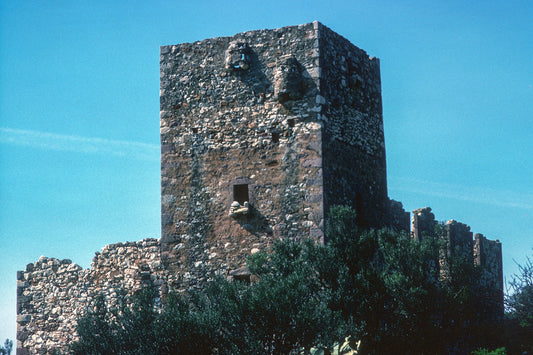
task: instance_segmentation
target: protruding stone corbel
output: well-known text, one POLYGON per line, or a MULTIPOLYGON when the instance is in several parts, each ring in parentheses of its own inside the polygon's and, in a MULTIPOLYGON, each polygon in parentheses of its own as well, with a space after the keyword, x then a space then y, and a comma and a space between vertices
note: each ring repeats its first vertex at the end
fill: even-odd
POLYGON ((229 216, 235 218, 239 218, 237 217, 248 215, 249 211, 249 204, 246 200, 242 205, 237 201, 233 201, 231 205, 230 210, 229 216))
POLYGON ((225 65, 226 69, 230 71, 239 70, 248 70, 250 66, 250 56, 251 50, 249 46, 246 42, 242 41, 232 41, 229 46, 225 53, 225 65))
POLYGON ((281 104, 282 103, 291 100, 295 100, 301 98, 303 93, 303 83, 302 68, 300 64, 292 54, 279 58, 277 68, 275 74, 275 80, 274 84, 275 96, 281 104))

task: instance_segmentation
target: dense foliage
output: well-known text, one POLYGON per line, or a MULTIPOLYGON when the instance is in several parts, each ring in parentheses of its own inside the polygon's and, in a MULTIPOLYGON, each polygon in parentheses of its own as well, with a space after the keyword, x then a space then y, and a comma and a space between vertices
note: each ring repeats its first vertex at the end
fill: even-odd
POLYGON ((518 265, 519 269, 519 273, 513 276, 509 283, 514 292, 507 298, 507 305, 509 309, 511 317, 517 319, 522 327, 529 327, 533 326, 533 259, 527 258, 525 265, 518 265))
POLYGON ((472 352, 472 355, 506 355, 507 353, 505 347, 500 347, 502 348, 498 348, 491 351, 483 348, 476 350, 472 352))
POLYGON ((169 294, 160 312, 154 292, 148 288, 130 298, 122 294, 116 307, 107 307, 102 295, 78 322, 79 341, 72 345, 72 352, 79 354, 211 354, 287 354, 296 351, 308 353, 312 347, 331 347, 349 335, 361 341, 360 353, 436 354, 476 348, 480 343, 477 323, 473 322, 476 312, 473 286, 477 271, 462 258, 450 258, 447 262, 447 277, 443 277, 440 266, 442 245, 433 237, 417 243, 407 234, 389 230, 358 230, 355 212, 349 207, 336 207, 331 211, 326 245, 318 245, 310 241, 285 240, 275 244, 271 252, 254 254, 249 261, 249 268, 259 279, 251 284, 217 278, 207 284, 204 290, 186 295, 169 294))

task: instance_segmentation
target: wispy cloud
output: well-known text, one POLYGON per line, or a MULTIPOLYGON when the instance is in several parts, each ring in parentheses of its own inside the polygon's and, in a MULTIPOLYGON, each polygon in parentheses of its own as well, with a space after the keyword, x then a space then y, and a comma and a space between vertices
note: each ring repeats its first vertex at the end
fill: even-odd
POLYGON ((72 135, 66 135, 37 131, 6 128, 0 127, 0 143, 13 145, 26 146, 40 149, 71 152, 87 154, 95 154, 116 156, 142 160, 155 160, 159 159, 159 145, 129 141, 113 140, 91 137, 87 137, 72 135))
POLYGON ((533 210, 533 194, 529 193, 519 193, 515 191, 506 190, 506 191, 483 187, 451 184, 439 182, 433 182, 407 178, 396 178, 394 179, 389 179, 389 190, 420 194, 424 195, 470 202, 486 204, 496 206, 522 209, 533 210))

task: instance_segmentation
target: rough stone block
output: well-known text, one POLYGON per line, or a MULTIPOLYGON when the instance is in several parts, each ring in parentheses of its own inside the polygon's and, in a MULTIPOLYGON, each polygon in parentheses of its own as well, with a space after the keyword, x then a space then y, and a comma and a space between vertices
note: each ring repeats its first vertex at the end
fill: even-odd
POLYGON ((20 325, 24 325, 30 322, 32 318, 33 317, 29 314, 20 314, 18 315, 17 316, 17 323, 20 325))

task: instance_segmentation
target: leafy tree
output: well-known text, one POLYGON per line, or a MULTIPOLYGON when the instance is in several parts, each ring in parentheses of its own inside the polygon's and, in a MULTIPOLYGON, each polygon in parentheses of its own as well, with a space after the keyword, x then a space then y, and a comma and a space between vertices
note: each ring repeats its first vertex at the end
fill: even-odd
POLYGON ((507 306, 509 307, 511 316, 519 321, 522 327, 529 327, 533 326, 533 260, 528 257, 524 265, 518 265, 519 269, 519 273, 514 275, 509 283, 514 293, 507 297, 507 306))
POLYGON ((87 314, 83 317, 79 318, 77 324, 77 332, 80 340, 72 345, 73 354, 103 354, 112 353, 115 349, 112 329, 111 319, 109 318, 107 306, 105 302, 105 297, 102 293, 95 298, 93 306, 87 309, 87 314))
POLYGON ((339 277, 330 279, 329 287, 333 290, 332 307, 341 311, 347 324, 351 324, 351 334, 362 340, 361 352, 391 353, 401 353, 416 352, 430 343, 435 346, 435 340, 440 339, 437 319, 431 316, 438 312, 440 291, 435 281, 438 277, 435 262, 438 258, 438 250, 430 238, 422 243, 414 242, 407 233, 402 233, 387 229, 359 231, 356 226, 354 210, 346 207, 336 207, 331 210, 330 225, 328 229, 328 247, 334 259, 321 267, 331 269, 326 272, 339 277))
POLYGON ((333 207, 330 213, 330 224, 327 229, 328 253, 333 256, 325 263, 318 267, 322 274, 332 292, 331 308, 341 311, 346 325, 350 325, 352 334, 362 341, 361 353, 443 353, 454 351, 453 347, 467 348, 476 343, 475 331, 476 325, 472 321, 476 316, 476 300, 474 292, 478 271, 461 253, 451 253, 446 260, 449 276, 444 277, 442 273, 442 256, 445 245, 443 240, 437 237, 425 238, 420 242, 415 241, 406 233, 388 229, 376 230, 361 230, 357 229, 355 213, 350 207, 333 207))
POLYGON ((93 308, 83 317, 78 320, 79 341, 70 346, 74 354, 161 354, 190 353, 207 354, 211 353, 226 354, 286 354, 302 348, 309 349, 315 344, 328 342, 332 344, 337 334, 330 336, 334 317, 332 311, 327 306, 327 296, 324 289, 313 278, 312 269, 305 264, 305 245, 292 242, 276 244, 274 253, 254 260, 261 278, 258 282, 248 285, 238 282, 232 282, 220 277, 208 282, 204 290, 185 295, 169 294, 164 307, 159 314, 154 307, 154 293, 149 287, 131 298, 121 296, 116 307, 107 306, 103 296, 96 298, 93 308))
POLYGON ((509 345, 509 350, 515 352, 533 352, 533 260, 527 256, 526 262, 522 265, 518 264, 519 270, 517 274, 513 275, 509 284, 513 292, 506 297, 507 314, 508 320, 506 326, 508 331, 509 345))
POLYGON ((331 291, 317 271, 317 265, 319 261, 328 259, 327 248, 315 244, 311 241, 301 242, 288 240, 275 243, 272 253, 255 255, 250 261, 250 270, 259 276, 259 281, 247 289, 246 296, 249 312, 246 322, 253 330, 253 338, 259 340, 262 353, 275 354, 288 353, 299 348, 308 349, 317 344, 332 345, 334 341, 340 337, 342 323, 338 313, 330 308, 331 291))
MULTIPOLYGON (((206 292, 205 297, 187 298, 186 296, 175 293, 170 293, 167 298, 162 312, 153 325, 156 336, 156 342, 158 351, 153 354, 187 354, 191 353, 206 354, 211 353, 213 348, 219 346, 217 336, 217 327, 222 332, 222 328, 217 326, 222 320, 222 314, 216 308, 225 308, 222 304, 217 306, 209 305, 208 297, 206 292)), ((217 284, 224 281, 217 278, 217 284)), ((227 321, 232 322, 228 317, 227 321)), ((215 286, 210 285, 211 289, 215 286)))
POLYGON ((10 355, 12 350, 13 345, 13 341, 6 339, 4 343, 4 346, 0 346, 0 355, 10 355))
POLYGON ((483 348, 478 349, 472 352, 472 355, 506 355, 507 353, 505 347, 501 347, 491 351, 487 349, 483 348))

